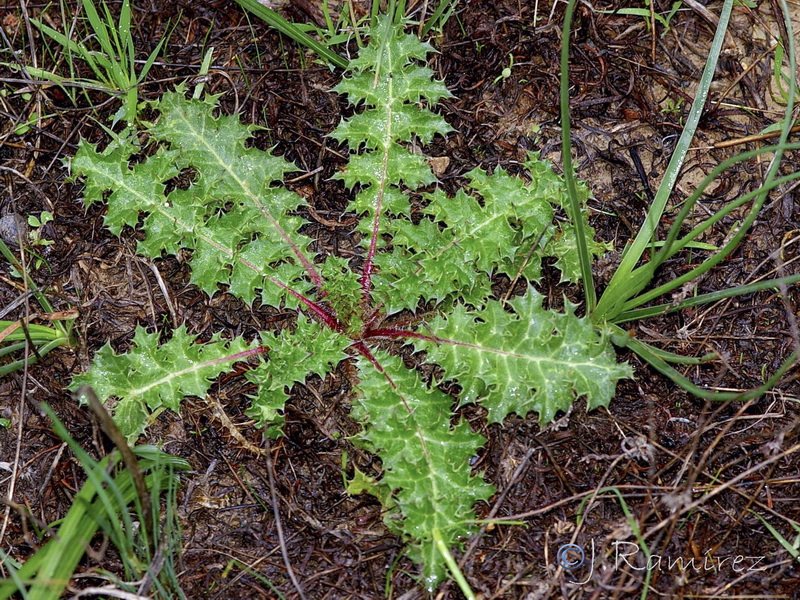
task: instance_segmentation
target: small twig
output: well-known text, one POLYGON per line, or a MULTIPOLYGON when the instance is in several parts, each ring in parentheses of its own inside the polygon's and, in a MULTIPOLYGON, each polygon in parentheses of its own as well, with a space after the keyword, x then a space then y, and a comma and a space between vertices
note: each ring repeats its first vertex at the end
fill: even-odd
POLYGON ((304 180, 313 176, 322 171, 324 168, 323 166, 319 166, 313 170, 294 178, 285 180, 285 183, 289 184, 298 182, 304 180))
POLYGON ((715 29, 719 24, 719 17, 710 12, 705 6, 696 0, 684 0, 684 4, 688 6, 711 24, 715 29))
POLYGON ((52 202, 45 192, 36 184, 27 177, 27 176, 13 168, 4 166, 0 166, 0 171, 6 171, 11 173, 17 176, 22 179, 27 183, 40 195, 47 205, 51 211, 55 209, 52 202))
POLYGON ((205 396, 205 401, 212 410, 213 414, 228 431, 231 436, 244 448, 258 456, 267 456, 269 451, 253 444, 244 437, 236 426, 228 416, 218 399, 214 398, 210 393, 205 396))
POLYGON ((26 361, 27 357, 28 349, 32 350, 35 357, 37 361, 41 361, 43 357, 39 354, 37 346, 33 341, 31 337, 27 322, 27 319, 20 319, 19 324, 22 329, 24 336, 25 336, 27 348, 26 349, 26 361))
MULTIPOLYGON (((141 503, 142 511, 142 525, 148 533, 152 525, 152 509, 150 497, 140 465, 123 435, 91 387, 87 385, 83 385, 78 388, 76 395, 79 398, 83 397, 88 403, 90 409, 97 419, 101 428, 118 449, 127 468, 130 472, 141 503)), ((148 540, 153 551, 155 551, 155 541, 152 535, 148 535, 148 540)))
POLYGON ((656 52, 656 35, 655 8, 655 4, 652 0, 649 2, 650 14, 651 47, 651 55, 652 63, 655 64, 657 59, 656 52))
MULTIPOLYGON (((509 482, 505 487, 493 505, 485 521, 492 521, 499 511, 504 502, 507 495, 516 484, 534 453, 535 448, 529 448, 512 475, 509 482)), ((459 567, 463 569, 469 558, 476 548, 479 541, 489 525, 489 522, 483 524, 477 534, 473 535, 470 543, 459 562, 459 567)))
MULTIPOLYGON (((729 147, 768 139, 779 136, 781 135, 781 131, 773 131, 771 132, 761 133, 730 140, 723 141, 714 143, 712 147, 715 149, 725 148, 729 147)), ((790 133, 795 133, 800 132, 800 125, 790 128, 790 133)))
POLYGON ((66 442, 62 442, 47 472, 39 489, 37 497, 44 498, 45 489, 48 485, 63 454, 68 445, 66 442))
POLYGON ((302 588, 293 570, 289 556, 285 540, 278 504, 278 498, 273 470, 273 464, 270 449, 269 438, 264 435, 268 478, 274 518, 282 556, 289 576, 301 600, 307 600, 302 588))
POLYGON ((350 227, 358 222, 358 218, 351 217, 344 221, 336 221, 324 218, 309 204, 305 208, 314 219, 325 226, 333 228, 337 228, 350 227))
MULTIPOLYGON (((778 45, 777 42, 761 54, 746 68, 734 78, 722 92, 716 101, 711 106, 708 112, 711 113, 715 111, 720 107, 730 91, 735 87, 754 69, 769 55, 773 53, 778 45)), ((756 98, 756 103, 759 103, 760 98, 756 98)), ((763 105, 758 108, 763 109, 763 105)))
POLYGON ((164 297, 168 307, 174 328, 177 328, 179 323, 176 310, 172 300, 166 283, 162 277, 158 268, 153 261, 147 260, 143 258, 140 258, 152 271, 156 279, 164 297))
POLYGON ((25 303, 27 297, 33 294, 29 289, 16 298, 16 299, 0 309, 0 319, 5 317, 12 312, 19 306, 25 303))
POLYGON ((87 596, 106 596, 116 598, 123 600, 148 600, 148 597, 133 593, 124 591, 109 585, 110 586, 98 587, 92 587, 86 588, 77 593, 76 595, 72 596, 70 600, 75 600, 87 596))

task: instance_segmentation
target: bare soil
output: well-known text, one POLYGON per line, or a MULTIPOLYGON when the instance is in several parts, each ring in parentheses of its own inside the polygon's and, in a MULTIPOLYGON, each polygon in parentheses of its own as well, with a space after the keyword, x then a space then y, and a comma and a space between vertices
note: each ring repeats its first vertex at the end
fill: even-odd
MULTIPOLYGON (((792 374, 758 401, 717 404, 695 399, 625 352, 637 379, 622 382, 609 409, 587 413, 580 404, 555 426, 540 430, 535 416, 510 418, 501 426, 487 426, 481 409, 467 408, 466 416, 489 440, 476 466, 500 491, 479 513, 525 524, 487 526, 457 554, 471 587, 483 598, 630 598, 641 595, 647 576, 652 597, 798 597, 800 566, 755 515, 764 518, 791 543, 797 538, 800 508, 798 383, 792 374), (568 573, 556 565, 557 550, 569 542, 583 547, 593 564, 568 573), (649 570, 627 554, 638 543, 621 505, 621 496, 652 556, 649 570)), ((40 363, 0 379, 0 413, 12 423, 0 432, 0 464, 19 463, 12 497, 45 523, 64 517, 84 475, 37 405, 48 402, 82 446, 97 457, 110 449, 89 413, 64 391, 72 376, 88 368, 94 351, 107 342, 126 349, 136 325, 159 331, 184 321, 195 334, 249 335, 281 324, 289 316, 271 307, 250 308, 222 293, 210 298, 188 283, 188 269, 179 257, 165 257, 152 266, 135 254, 135 230, 117 238, 102 227, 103 207, 83 208, 80 183, 69 181, 66 164, 80 139, 101 140, 103 123, 119 104, 94 91, 75 107, 56 86, 28 86, 9 68, 0 66, 0 199, 3 214, 55 213, 43 236, 55 241, 34 277, 58 310, 78 309, 75 347, 55 350, 40 363), (40 104, 43 117, 20 136, 14 131, 40 104)), ((695 9, 683 5, 668 28, 651 31, 643 17, 598 12, 644 5, 614 0, 578 6, 572 42, 572 113, 578 172, 593 190, 591 223, 619 252, 641 222, 681 131, 715 27, 695 9)), ((149 99, 196 75, 206 47, 216 47, 207 90, 222 95, 223 109, 261 127, 254 143, 275 149, 305 172, 323 169, 296 185, 314 207, 307 229, 326 250, 345 255, 353 252, 352 227, 331 226, 349 219, 347 191, 331 177, 343 163, 328 135, 346 110, 343 99, 331 91, 340 74, 314 62, 313 56, 240 10, 234 2, 136 2, 134 40, 143 59, 177 18, 176 28, 140 94, 149 99)), ((402 543, 383 524, 380 505, 371 497, 345 495, 341 469, 343 451, 360 469, 378 467, 346 439, 359 428, 349 417, 350 390, 342 371, 295 386, 286 409, 286 436, 271 446, 285 547, 307 598, 424 598, 413 563, 401 557, 402 543)), ((539 151, 559 168, 558 60, 564 4, 526 0, 463 2, 438 39, 431 64, 455 95, 440 110, 457 132, 432 144, 427 154, 451 159, 440 179, 451 189, 470 168, 503 166, 516 173, 528 150, 539 151), (514 56, 511 77, 496 79, 514 56)), ((163 414, 146 439, 191 462, 179 499, 184 545, 178 572, 186 598, 279 598, 266 579, 286 598, 299 598, 281 557, 265 459, 238 443, 205 400, 187 399, 180 415, 163 414)), ((725 391, 758 387, 798 346, 796 289, 760 293, 632 325, 632 334, 668 350, 696 357, 715 350, 723 359, 683 371, 694 382, 725 391)), ((766 141, 715 149, 714 143, 758 133, 782 115, 772 71, 776 3, 763 2, 752 8, 737 5, 712 94, 665 223, 677 214, 677 205, 720 160, 766 141)), ((795 271, 800 220, 796 188, 773 193, 755 226, 733 255, 697 283, 697 294, 795 271)), ((62 58, 34 31, 31 45, 20 3, 0 0, 4 61, 12 60, 6 42, 28 60, 32 49, 46 69, 62 58)), ((262 446, 261 434, 247 423, 247 380, 235 373, 221 378, 211 393, 250 443, 262 446)), ((705 212, 758 185, 767 163, 751 161, 726 174, 700 205, 705 212)), ((118 558, 98 540, 70 587, 72 593, 100 581, 91 575, 119 569, 118 558)), ((21 562, 35 551, 20 514, 7 510, 1 550, 21 562)), ((558 284, 558 274, 549 269, 539 287, 555 306, 566 296, 580 302, 579 290, 558 284)), ((0 306, 10 306, 22 294, 20 283, 0 264, 0 306)), ((298 21, 320 19, 320 7, 296 0, 283 6, 286 15, 298 21)), ((717 245, 742 214, 732 214, 702 240, 717 245)), ((658 277, 665 281, 685 271, 692 256, 668 263, 658 277)), ((31 299, 3 317, 16 319, 37 308, 31 299)), ((435 598, 462 598, 450 582, 437 591, 435 598)), ((800 169, 800 154, 788 153, 782 171, 800 169)), ((597 264, 597 281, 604 281, 614 256, 597 264)), ((28 14, 38 16, 45 4, 27 2, 28 14)), ((4 470, 0 485, 5 496, 13 482, 4 470)), ((671 2, 655 1, 658 12, 669 11, 671 2)), ((712 0, 706 10, 718 15, 720 3, 712 0)))

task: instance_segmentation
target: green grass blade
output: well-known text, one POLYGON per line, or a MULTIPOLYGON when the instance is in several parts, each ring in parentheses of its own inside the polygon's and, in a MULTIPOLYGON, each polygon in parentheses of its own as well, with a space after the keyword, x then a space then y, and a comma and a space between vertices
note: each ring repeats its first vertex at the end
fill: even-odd
POLYGON ((729 298, 777 288, 781 286, 789 286, 800 282, 800 275, 792 275, 783 277, 711 292, 686 299, 678 303, 668 303, 655 306, 625 311, 618 316, 614 322, 618 324, 662 315, 682 310, 691 307, 710 303, 729 298))
POLYGON ((95 75, 100 80, 105 80, 104 74, 97 64, 93 57, 91 52, 82 44, 77 43, 58 31, 42 23, 35 19, 30 19, 31 23, 44 34, 52 39, 62 46, 69 52, 73 52, 80 55, 95 75))
POLYGON ((255 0, 235 0, 241 7, 263 20, 283 34, 314 51, 324 60, 340 68, 346 68, 348 64, 347 60, 307 34, 285 19, 276 12, 264 6, 255 0))
POLYGON ((652 367, 686 391, 704 400, 717 401, 738 401, 742 402, 760 397, 774 387, 786 373, 797 364, 799 355, 797 351, 793 352, 790 356, 772 376, 762 385, 754 389, 744 392, 722 392, 701 388, 671 366, 653 350, 651 346, 641 341, 631 337, 621 328, 612 325, 612 341, 616 344, 629 348, 652 367))
MULTIPOLYGON (((25 359, 21 359, 9 364, 4 365, 0 367, 0 377, 23 368, 26 362, 29 365, 35 364, 39 361, 35 355, 31 355, 25 359)), ((65 337, 54 340, 36 349, 40 357, 43 357, 52 350, 58 347, 69 344, 69 340, 65 337)))
MULTIPOLYGON (((791 543, 767 521, 759 514, 751 509, 749 512, 756 516, 772 535, 791 556, 795 559, 800 559, 800 551, 798 548, 798 544, 800 544, 800 534, 794 544, 791 543)), ((800 528, 796 523, 792 522, 794 529, 800 533, 800 528)))
POLYGON ((6 345, 0 348, 0 357, 8 355, 18 351, 24 350, 26 346, 26 342, 18 342, 14 344, 6 345))
POLYGON ((131 12, 129 0, 124 0, 122 4, 118 28, 121 48, 120 61, 122 61, 123 57, 127 58, 127 68, 133 80, 135 61, 135 49, 131 34, 131 12))
POLYGON ((110 35, 110 40, 112 44, 112 51, 108 54, 115 62, 122 61, 124 57, 123 48, 123 43, 120 37, 118 27, 115 26, 114 19, 107 4, 103 3, 102 5, 104 14, 104 23, 110 35))
MULTIPOLYGON (((67 95, 72 88, 79 87, 85 89, 93 89, 109 93, 114 93, 113 84, 111 84, 104 79, 102 81, 82 78, 66 77, 38 68, 30 67, 25 67, 31 77, 52 82, 58 85, 67 95)), ((0 63, 0 66, 9 66, 9 63, 0 63)), ((49 117, 57 116, 57 113, 52 113, 49 117)))
POLYGON ((699 365, 704 364, 718 358, 718 354, 713 352, 707 353, 700 357, 692 357, 670 352, 653 346, 649 346, 650 349, 656 356, 669 363, 691 365, 699 365))
POLYGON ((562 125, 562 158, 564 169, 564 175, 569 199, 570 215, 575 231, 576 244, 579 257, 582 282, 586 300, 586 313, 590 315, 595 312, 596 304, 596 294, 591 267, 591 257, 588 248, 583 216, 583 210, 577 192, 577 186, 572 162, 569 105, 569 41, 571 26, 576 0, 569 0, 565 13, 562 37, 560 73, 560 110, 562 125))
POLYGON ((476 596, 470 586, 446 544, 439 529, 435 527, 433 530, 434 541, 438 550, 442 556, 454 580, 457 584, 462 593, 467 600, 476 600, 476 596))
MULTIPOLYGON (((169 36, 164 36, 159 42, 153 52, 149 55, 141 69, 139 74, 136 78, 137 84, 142 82, 145 79, 162 48, 169 36)), ((131 71, 132 75, 133 71, 131 71)))
POLYGON ((205 54, 198 74, 201 79, 201 81, 195 85, 195 88, 193 92, 192 98, 196 100, 201 98, 205 84, 204 76, 207 74, 213 57, 214 48, 213 46, 208 48, 205 54))
POLYGON ((102 78, 107 81, 110 87, 115 90, 120 88, 118 76, 114 71, 116 62, 101 52, 93 52, 92 56, 102 70, 102 78))
MULTIPOLYGON (((338 28, 334 27, 330 12, 328 0, 322 0, 321 4, 321 8, 325 22, 326 28, 326 33, 328 37, 336 35, 338 28)), ((342 16, 340 13, 338 21, 341 21, 342 16)))
POLYGON ((425 23, 421 31, 421 36, 425 36, 434 27, 441 30, 452 15, 459 0, 440 0, 430 18, 425 23))
MULTIPOLYGON (((19 575, 18 570, 8 555, 0 548, 0 564, 8 571, 10 578, 10 583, 16 586, 16 591, 18 591, 22 600, 29 600, 30 598, 26 589, 25 584, 19 575)), ((0 586, 6 582, 1 580, 0 580, 0 586)))
MULTIPOLYGON (((666 204, 677 181, 684 160, 695 133, 707 98, 724 40, 734 0, 725 0, 721 12, 719 22, 700 81, 699 86, 685 125, 651 207, 633 243, 626 248, 621 263, 600 300, 595 311, 595 319, 613 319, 621 310, 622 304, 638 291, 630 286, 629 276, 647 248, 651 245, 666 204)), ((565 164, 568 154, 565 150, 565 164)))
MULTIPOLYGON (((111 57, 114 53, 114 48, 109 37, 109 33, 106 23, 99 15, 95 6, 94 0, 82 0, 82 5, 92 29, 95 33, 102 50, 111 57)), ((107 6, 103 2, 103 6, 108 10, 107 6)))
POLYGON ((44 24, 37 19, 31 18, 30 21, 39 31, 55 41, 66 49, 79 54, 85 58, 85 54, 89 51, 81 44, 79 44, 60 32, 44 24))
MULTIPOLYGON (((60 85, 74 81, 72 78, 66 78, 45 70, 38 68, 30 67, 26 67, 26 70, 30 76, 37 79, 49 81, 60 85)), ((3 67, 11 67, 11 63, 0 63, 3 67)))
MULTIPOLYGON (((29 323, 26 326, 31 340, 35 343, 45 343, 63 336, 59 332, 52 328, 47 326, 29 323)), ((21 325, 5 337, 3 341, 18 341, 28 339, 21 325)), ((20 322, 17 320, 13 321, 5 320, 0 320, 0 332, 13 325, 20 322)))

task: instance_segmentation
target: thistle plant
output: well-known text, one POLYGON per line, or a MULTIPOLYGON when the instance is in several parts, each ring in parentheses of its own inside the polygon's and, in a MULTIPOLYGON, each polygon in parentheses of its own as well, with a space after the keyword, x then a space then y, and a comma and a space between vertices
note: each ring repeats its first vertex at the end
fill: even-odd
MULTIPOLYGON (((356 473, 347 491, 373 493, 386 508, 386 524, 408 542, 409 555, 422 566, 423 583, 430 590, 444 577, 450 554, 475 527, 475 506, 493 495, 493 488, 469 467, 485 440, 458 416, 461 406, 475 402, 484 408, 489 422, 500 422, 510 414, 535 414, 544 426, 580 398, 591 409, 609 404, 619 380, 633 375, 630 366, 618 361, 612 343, 629 346, 671 377, 677 372, 664 361, 679 359, 628 337, 616 324, 672 308, 639 308, 652 297, 642 292, 656 267, 698 236, 694 232, 676 242, 672 233, 651 265, 635 266, 654 234, 652 220, 598 303, 591 279, 590 259, 604 251, 585 219, 586 188, 573 180, 566 143, 566 182, 534 154, 527 159, 525 176, 513 176, 499 167, 490 173, 478 168, 467 174, 468 183, 452 196, 441 189, 424 156, 410 150, 452 130, 434 108, 451 94, 423 62, 433 49, 385 17, 378 19, 369 40, 334 91, 346 95, 355 112, 330 134, 350 149, 349 163, 337 176, 354 193, 352 211, 359 215, 360 255, 351 260, 311 252, 311 238, 301 234, 303 198, 282 186, 285 175, 296 168, 282 158, 246 145, 255 128, 218 112, 216 96, 188 100, 183 86, 150 104, 156 117, 137 138, 114 138, 103 151, 83 141, 71 165, 74 176, 84 178, 86 203, 107 202, 106 225, 118 236, 125 227, 142 227, 138 251, 150 259, 189 250, 192 282, 208 294, 229 293, 249 305, 260 303, 297 311, 291 326, 279 331, 265 331, 255 340, 213 338, 201 342, 182 325, 161 345, 158 334, 138 329, 129 352, 117 353, 108 344, 97 352, 92 369, 72 383, 92 385, 102 399, 116 398, 114 417, 128 438, 135 440, 162 409, 178 411, 184 395, 205 396, 214 378, 241 362, 256 390, 248 414, 272 437, 280 435, 288 388, 312 374, 323 376, 345 360, 355 365, 353 416, 363 428, 351 441, 382 459, 382 473, 356 473), (535 287, 544 257, 551 257, 563 280, 585 285, 587 317, 568 301, 561 311, 546 307, 535 287), (398 356, 401 344, 410 345, 417 364, 437 365, 428 380, 398 356), (525 283, 522 294, 498 297, 492 284, 502 280, 525 283), (455 396, 439 389, 443 381, 458 384, 455 396), (563 206, 572 220, 567 224, 553 218, 563 206), (172 185, 180 174, 189 185, 172 185)), ((787 178, 767 181, 768 190, 787 178)))
MULTIPOLYGON (((425 585, 432 589, 446 572, 442 547, 455 548, 476 523, 475 504, 492 496, 493 488, 470 470, 470 460, 486 440, 453 414, 460 403, 386 349, 386 340, 398 340, 428 354, 419 360, 440 365, 439 377, 459 383, 461 404, 479 401, 497 423, 510 413, 537 413, 543 425, 581 396, 593 407, 609 404, 618 380, 631 374, 629 366, 617 363, 609 339, 567 305, 564 313, 544 309, 541 297, 529 283, 524 295, 505 301, 493 296, 492 278, 537 280, 543 256, 554 256, 565 280, 575 281, 579 272, 574 230, 555 225, 554 212, 567 197, 563 182, 545 162, 532 155, 527 164, 529 181, 503 171, 471 171, 468 186, 451 197, 439 188, 424 156, 411 152, 409 142, 425 144, 452 129, 432 108, 451 93, 422 62, 433 49, 384 17, 337 88, 356 108, 356 114, 342 122, 330 136, 350 147, 350 163, 338 176, 348 188, 357 189, 352 209, 361 216, 362 255, 356 269, 341 257, 312 255, 309 238, 299 233, 303 220, 295 215, 306 201, 280 184, 292 164, 246 144, 254 129, 233 117, 216 114, 217 97, 187 100, 183 87, 150 104, 158 116, 146 128, 147 152, 128 138, 115 138, 103 151, 83 141, 71 165, 74 176, 84 178, 86 204, 107 201, 106 225, 115 235, 140 223, 144 234, 137 251, 150 258, 191 250, 191 281, 210 295, 226 292, 251 305, 256 302, 298 310, 292 328, 264 332, 255 340, 213 338, 201 343, 182 326, 162 345, 157 334, 138 329, 129 352, 117 354, 108 344, 96 353, 92 369, 72 383, 92 385, 102 399, 115 398, 114 417, 122 431, 133 441, 162 409, 178 411, 184 395, 205 396, 213 379, 240 361, 249 365, 246 377, 258 387, 248 413, 272 436, 279 436, 288 388, 312 374, 324 375, 343 361, 354 361, 358 371, 352 415, 364 428, 353 441, 382 458, 382 474, 358 474, 349 491, 369 491, 387 507, 386 523, 409 542, 410 555, 422 565, 425 585), (420 218, 413 218, 408 193, 423 189, 420 218), (189 187, 167 186, 179 173, 195 173, 189 187)), ((590 240, 590 250, 599 254, 604 247, 590 240)))

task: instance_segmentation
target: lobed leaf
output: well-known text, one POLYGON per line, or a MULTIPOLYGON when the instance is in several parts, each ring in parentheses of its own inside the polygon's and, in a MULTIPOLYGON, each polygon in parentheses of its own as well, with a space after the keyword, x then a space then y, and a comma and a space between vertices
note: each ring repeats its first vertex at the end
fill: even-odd
POLYGON ((274 187, 293 166, 282 158, 246 145, 255 128, 241 124, 236 116, 214 116, 216 99, 186 100, 182 87, 151 104, 160 114, 147 130, 155 150, 150 156, 131 164, 141 149, 124 140, 112 144, 103 152, 83 141, 71 164, 73 175, 86 177, 85 203, 107 200, 106 226, 118 236, 124 226, 137 227, 141 217, 144 237, 138 244, 139 253, 155 258, 164 253, 175 254, 181 249, 193 250, 191 281, 211 296, 225 286, 229 291, 250 305, 258 296, 264 304, 278 305, 282 300, 296 307, 295 297, 287 293, 287 286, 302 294, 312 287, 307 276, 317 285, 321 283, 311 261, 305 254, 310 238, 298 233, 303 219, 286 214, 304 202, 300 196, 281 187, 274 187))
POLYGON ((422 383, 419 373, 407 369, 399 358, 379 351, 375 357, 384 372, 379 371, 368 359, 359 359, 360 380, 358 387, 361 396, 353 408, 352 415, 364 424, 365 430, 355 438, 362 447, 379 455, 383 465, 383 473, 377 480, 360 474, 347 491, 354 493, 366 491, 382 500, 388 510, 385 521, 389 527, 410 540, 410 554, 415 561, 423 563, 423 579, 431 592, 446 574, 445 562, 434 543, 433 530, 438 527, 447 546, 451 548, 459 545, 459 540, 472 532, 475 519, 473 508, 476 502, 488 499, 494 492, 494 488, 471 473, 470 461, 486 440, 480 435, 473 432, 465 421, 451 423, 453 398, 422 383))
POLYGON ((512 412, 524 417, 530 412, 538 413, 540 424, 545 425, 554 419, 558 411, 567 411, 577 398, 585 396, 588 410, 608 405, 614 394, 616 383, 619 379, 633 377, 630 365, 618 363, 609 339, 595 331, 590 319, 577 317, 571 304, 567 303, 565 313, 542 309, 542 296, 530 286, 527 293, 508 302, 513 312, 508 312, 500 301, 490 300, 482 310, 474 310, 458 304, 448 315, 437 317, 424 332, 436 339, 414 339, 414 347, 428 352, 428 360, 442 367, 447 378, 457 381, 462 389, 460 396, 463 403, 481 401, 487 410, 489 422, 500 422, 512 412))
POLYGON ((350 339, 299 314, 295 331, 269 332, 262 332, 262 343, 271 350, 267 360, 262 359, 260 366, 249 371, 246 375, 248 380, 258 385, 258 393, 252 399, 252 405, 247 414, 256 420, 257 425, 266 428, 271 438, 281 435, 284 418, 280 413, 288 397, 286 390, 296 382, 303 383, 310 374, 316 374, 323 377, 342 360, 348 357, 344 350, 351 344, 350 339))
MULTIPOLYGON (((452 197, 439 190, 427 195, 428 205, 422 210, 423 218, 416 224, 406 219, 395 219, 387 226, 392 235, 389 249, 377 255, 375 261, 379 269, 375 277, 376 296, 391 312, 406 309, 414 310, 420 302, 460 299, 474 306, 483 306, 492 293, 490 276, 501 274, 513 280, 520 274, 530 280, 539 280, 542 258, 550 256, 555 257, 563 279, 573 281, 580 276, 573 230, 569 226, 555 227, 553 204, 558 205, 566 193, 562 179, 556 175, 547 163, 532 154, 527 164, 531 177, 529 184, 499 167, 490 175, 480 168, 468 173, 469 191, 461 189, 452 197)), ((602 253, 604 246, 596 245, 596 253, 602 253)))
POLYGON ((403 33, 402 27, 396 27, 386 15, 380 17, 368 45, 350 65, 351 75, 343 79, 333 90, 346 95, 351 105, 363 107, 363 111, 344 121, 329 135, 334 139, 348 144, 353 153, 363 148, 363 154, 351 156, 347 169, 337 175, 350 189, 357 185, 362 188, 355 198, 354 211, 374 216, 385 212, 393 215, 409 213, 408 199, 400 189, 403 185, 412 189, 435 182, 436 178, 422 156, 413 153, 402 144, 417 139, 426 144, 437 134, 444 135, 453 130, 443 118, 419 104, 424 100, 432 105, 451 94, 443 83, 433 80, 433 71, 416 63, 433 50, 431 46, 421 42, 414 36, 403 33))
POLYGON ((196 343, 197 336, 188 334, 185 325, 180 325, 169 341, 159 345, 157 332, 149 333, 142 327, 137 327, 133 340, 133 347, 128 353, 117 354, 108 343, 95 353, 91 369, 86 373, 73 378, 70 389, 74 390, 83 384, 92 386, 101 401, 105 402, 112 396, 118 398, 113 414, 114 419, 123 434, 132 442, 144 431, 152 412, 165 408, 178 412, 181 400, 186 396, 205 396, 215 378, 234 364, 260 352, 259 346, 250 346, 241 338, 224 342, 218 334, 206 343, 196 343))

